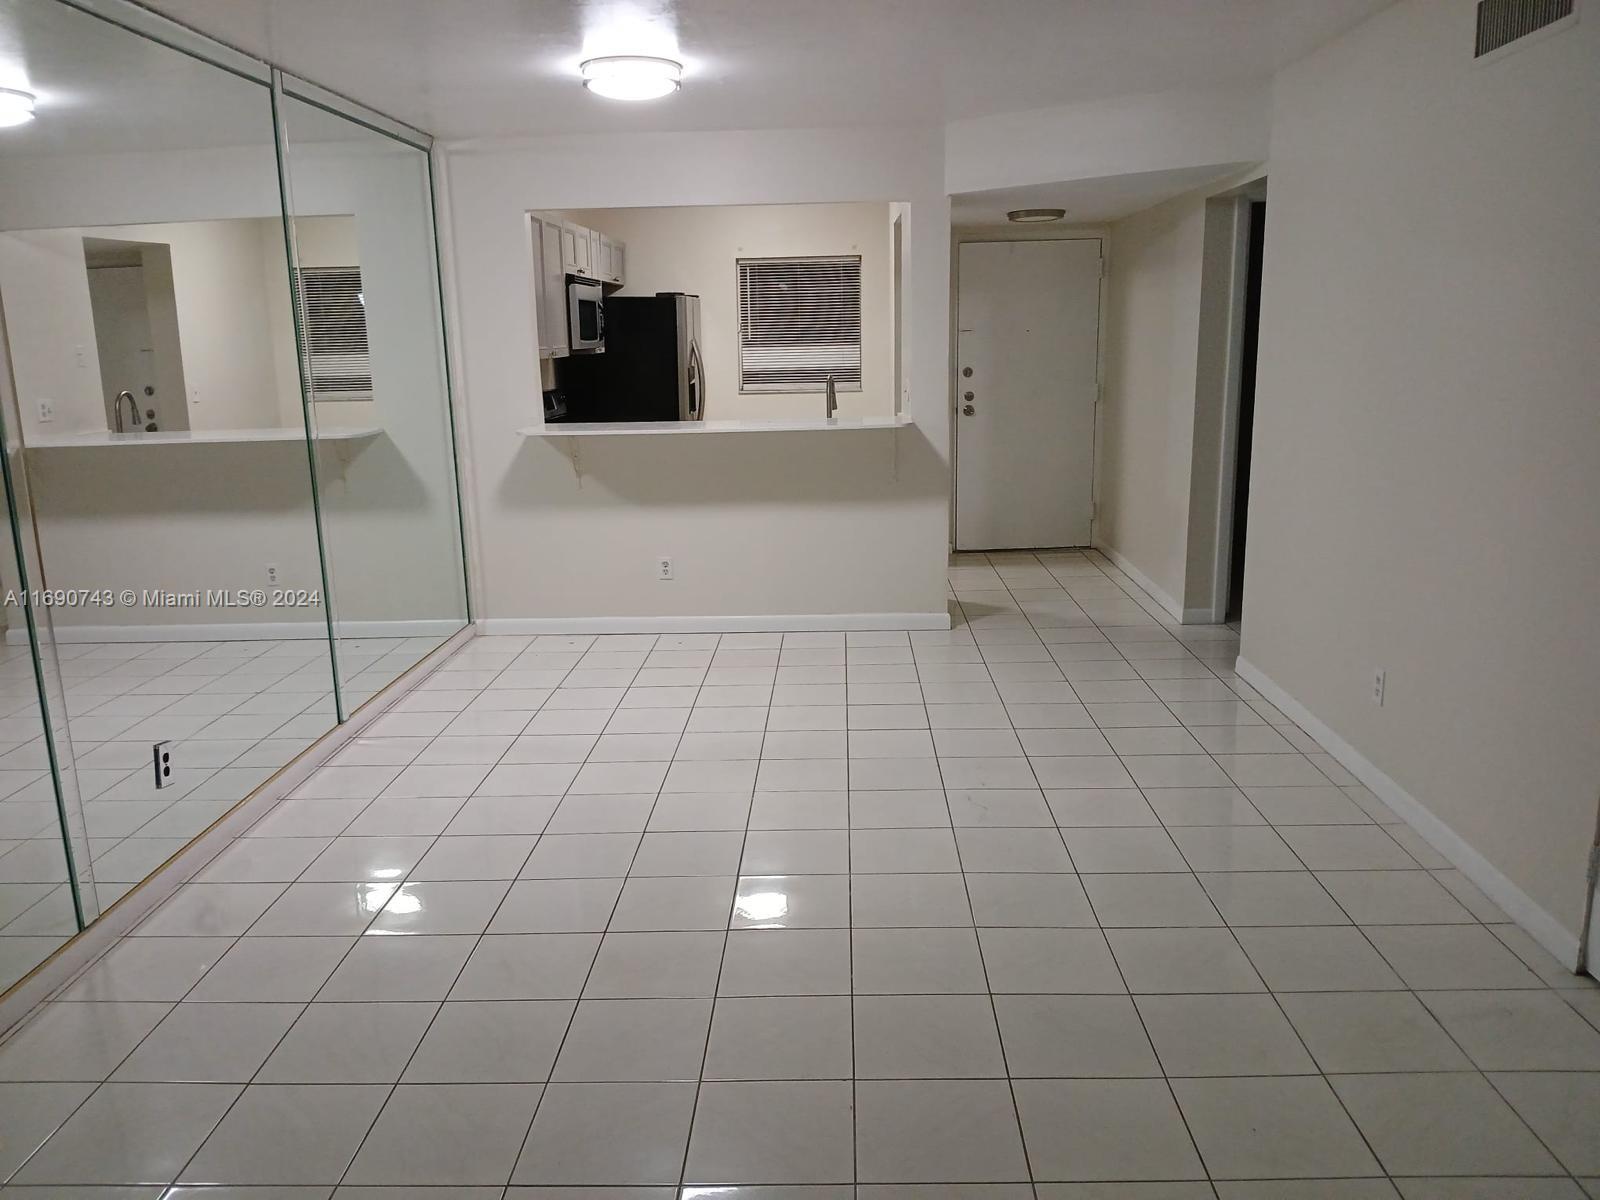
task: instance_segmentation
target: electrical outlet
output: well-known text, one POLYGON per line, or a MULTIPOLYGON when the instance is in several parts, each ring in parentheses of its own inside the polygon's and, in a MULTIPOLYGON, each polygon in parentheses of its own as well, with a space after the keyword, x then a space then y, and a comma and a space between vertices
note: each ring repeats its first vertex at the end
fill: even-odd
POLYGON ((661 557, 657 563, 657 579, 663 581, 671 581, 674 577, 674 569, 673 560, 668 557, 661 557))
POLYGON ((52 422, 54 419, 54 404, 52 399, 38 399, 38 419, 40 423, 52 422))
POLYGON ((279 568, 276 564, 267 564, 265 568, 266 580, 269 587, 275 587, 280 583, 279 568))
POLYGON ((1383 706, 1385 701, 1386 685, 1386 671, 1382 668, 1375 670, 1372 680, 1372 701, 1379 706, 1383 706))
POLYGON ((173 772, 171 742, 164 741, 153 744, 153 760, 155 779, 155 788, 160 789, 169 786, 172 781, 173 772))

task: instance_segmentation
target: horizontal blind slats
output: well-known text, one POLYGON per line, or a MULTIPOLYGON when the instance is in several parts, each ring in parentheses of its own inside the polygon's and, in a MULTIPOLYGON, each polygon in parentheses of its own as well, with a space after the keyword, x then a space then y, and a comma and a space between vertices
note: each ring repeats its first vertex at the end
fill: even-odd
POLYGON ((741 391, 821 390, 831 374, 837 386, 860 388, 861 374, 861 263, 859 256, 843 257, 739 260, 738 265, 741 391))
POLYGON ((306 371, 314 398, 371 399, 372 389, 370 358, 360 267, 303 267, 298 271, 306 348, 306 371))

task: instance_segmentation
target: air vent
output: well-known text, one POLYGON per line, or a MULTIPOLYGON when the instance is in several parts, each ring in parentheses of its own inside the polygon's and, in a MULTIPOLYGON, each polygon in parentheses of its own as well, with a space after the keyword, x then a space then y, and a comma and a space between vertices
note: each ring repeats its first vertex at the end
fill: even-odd
POLYGON ((1477 11, 1475 58, 1481 58, 1521 38, 1574 14, 1575 0, 1480 0, 1477 11))

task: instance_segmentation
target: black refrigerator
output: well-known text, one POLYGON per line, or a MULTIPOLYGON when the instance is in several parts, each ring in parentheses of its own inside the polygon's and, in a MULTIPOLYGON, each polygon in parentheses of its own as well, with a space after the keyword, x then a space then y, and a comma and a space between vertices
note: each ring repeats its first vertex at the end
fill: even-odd
POLYGON ((572 356, 558 362, 558 380, 566 402, 567 422, 691 421, 704 419, 704 370, 700 347, 700 298, 682 293, 658 293, 653 296, 609 296, 605 301, 605 347, 602 353, 572 356))

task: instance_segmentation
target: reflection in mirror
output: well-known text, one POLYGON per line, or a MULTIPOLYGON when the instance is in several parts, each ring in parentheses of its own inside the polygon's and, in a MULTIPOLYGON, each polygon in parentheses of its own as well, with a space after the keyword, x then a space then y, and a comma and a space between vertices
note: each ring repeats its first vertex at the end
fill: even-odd
MULTIPOLYGON (((32 123, 0 131, 0 293, 28 502, 20 527, 37 531, 39 564, 29 581, 60 599, 31 609, 45 662, 60 661, 61 690, 50 717, 66 724, 56 750, 70 749, 87 829, 98 905, 109 905, 334 725, 336 712, 300 389, 270 92, 264 80, 229 72, 53 0, 0 0, 0 44, 7 68, 24 70, 39 102, 32 123), (170 772, 157 780, 156 747, 170 753, 170 772)), ((27 613, 9 604, 0 698, 27 716, 27 613)), ((0 848, 29 823, 13 813, 37 801, 38 780, 18 778, 0 802, 0 848)), ((9 767, 48 774, 36 736, 0 757, 0 792, 9 767)))
POLYGON ((427 153, 336 114, 310 101, 288 94, 281 106, 298 283, 299 317, 306 354, 302 369, 308 396, 341 697, 347 715, 466 624, 467 608, 427 153))
MULTIPOLYGON (((61 676, 49 644, 30 637, 25 624, 5 627, 0 649, 0 992, 8 988, 99 914, 91 858, 65 721, 58 718, 47 732, 45 714, 64 712, 61 676), (51 771, 52 749, 62 769, 51 771), (49 703, 41 703, 41 680, 44 684, 49 703)), ((20 587, 23 574, 35 579, 37 563, 18 556, 18 546, 29 544, 20 523, 8 519, 0 524, 0 588, 10 591, 20 587)), ((12 427, 13 396, 5 386, 6 427, 12 427)), ((8 604, 0 613, 9 619, 17 610, 8 604)), ((25 503, 25 491, 15 489, 25 503)))

